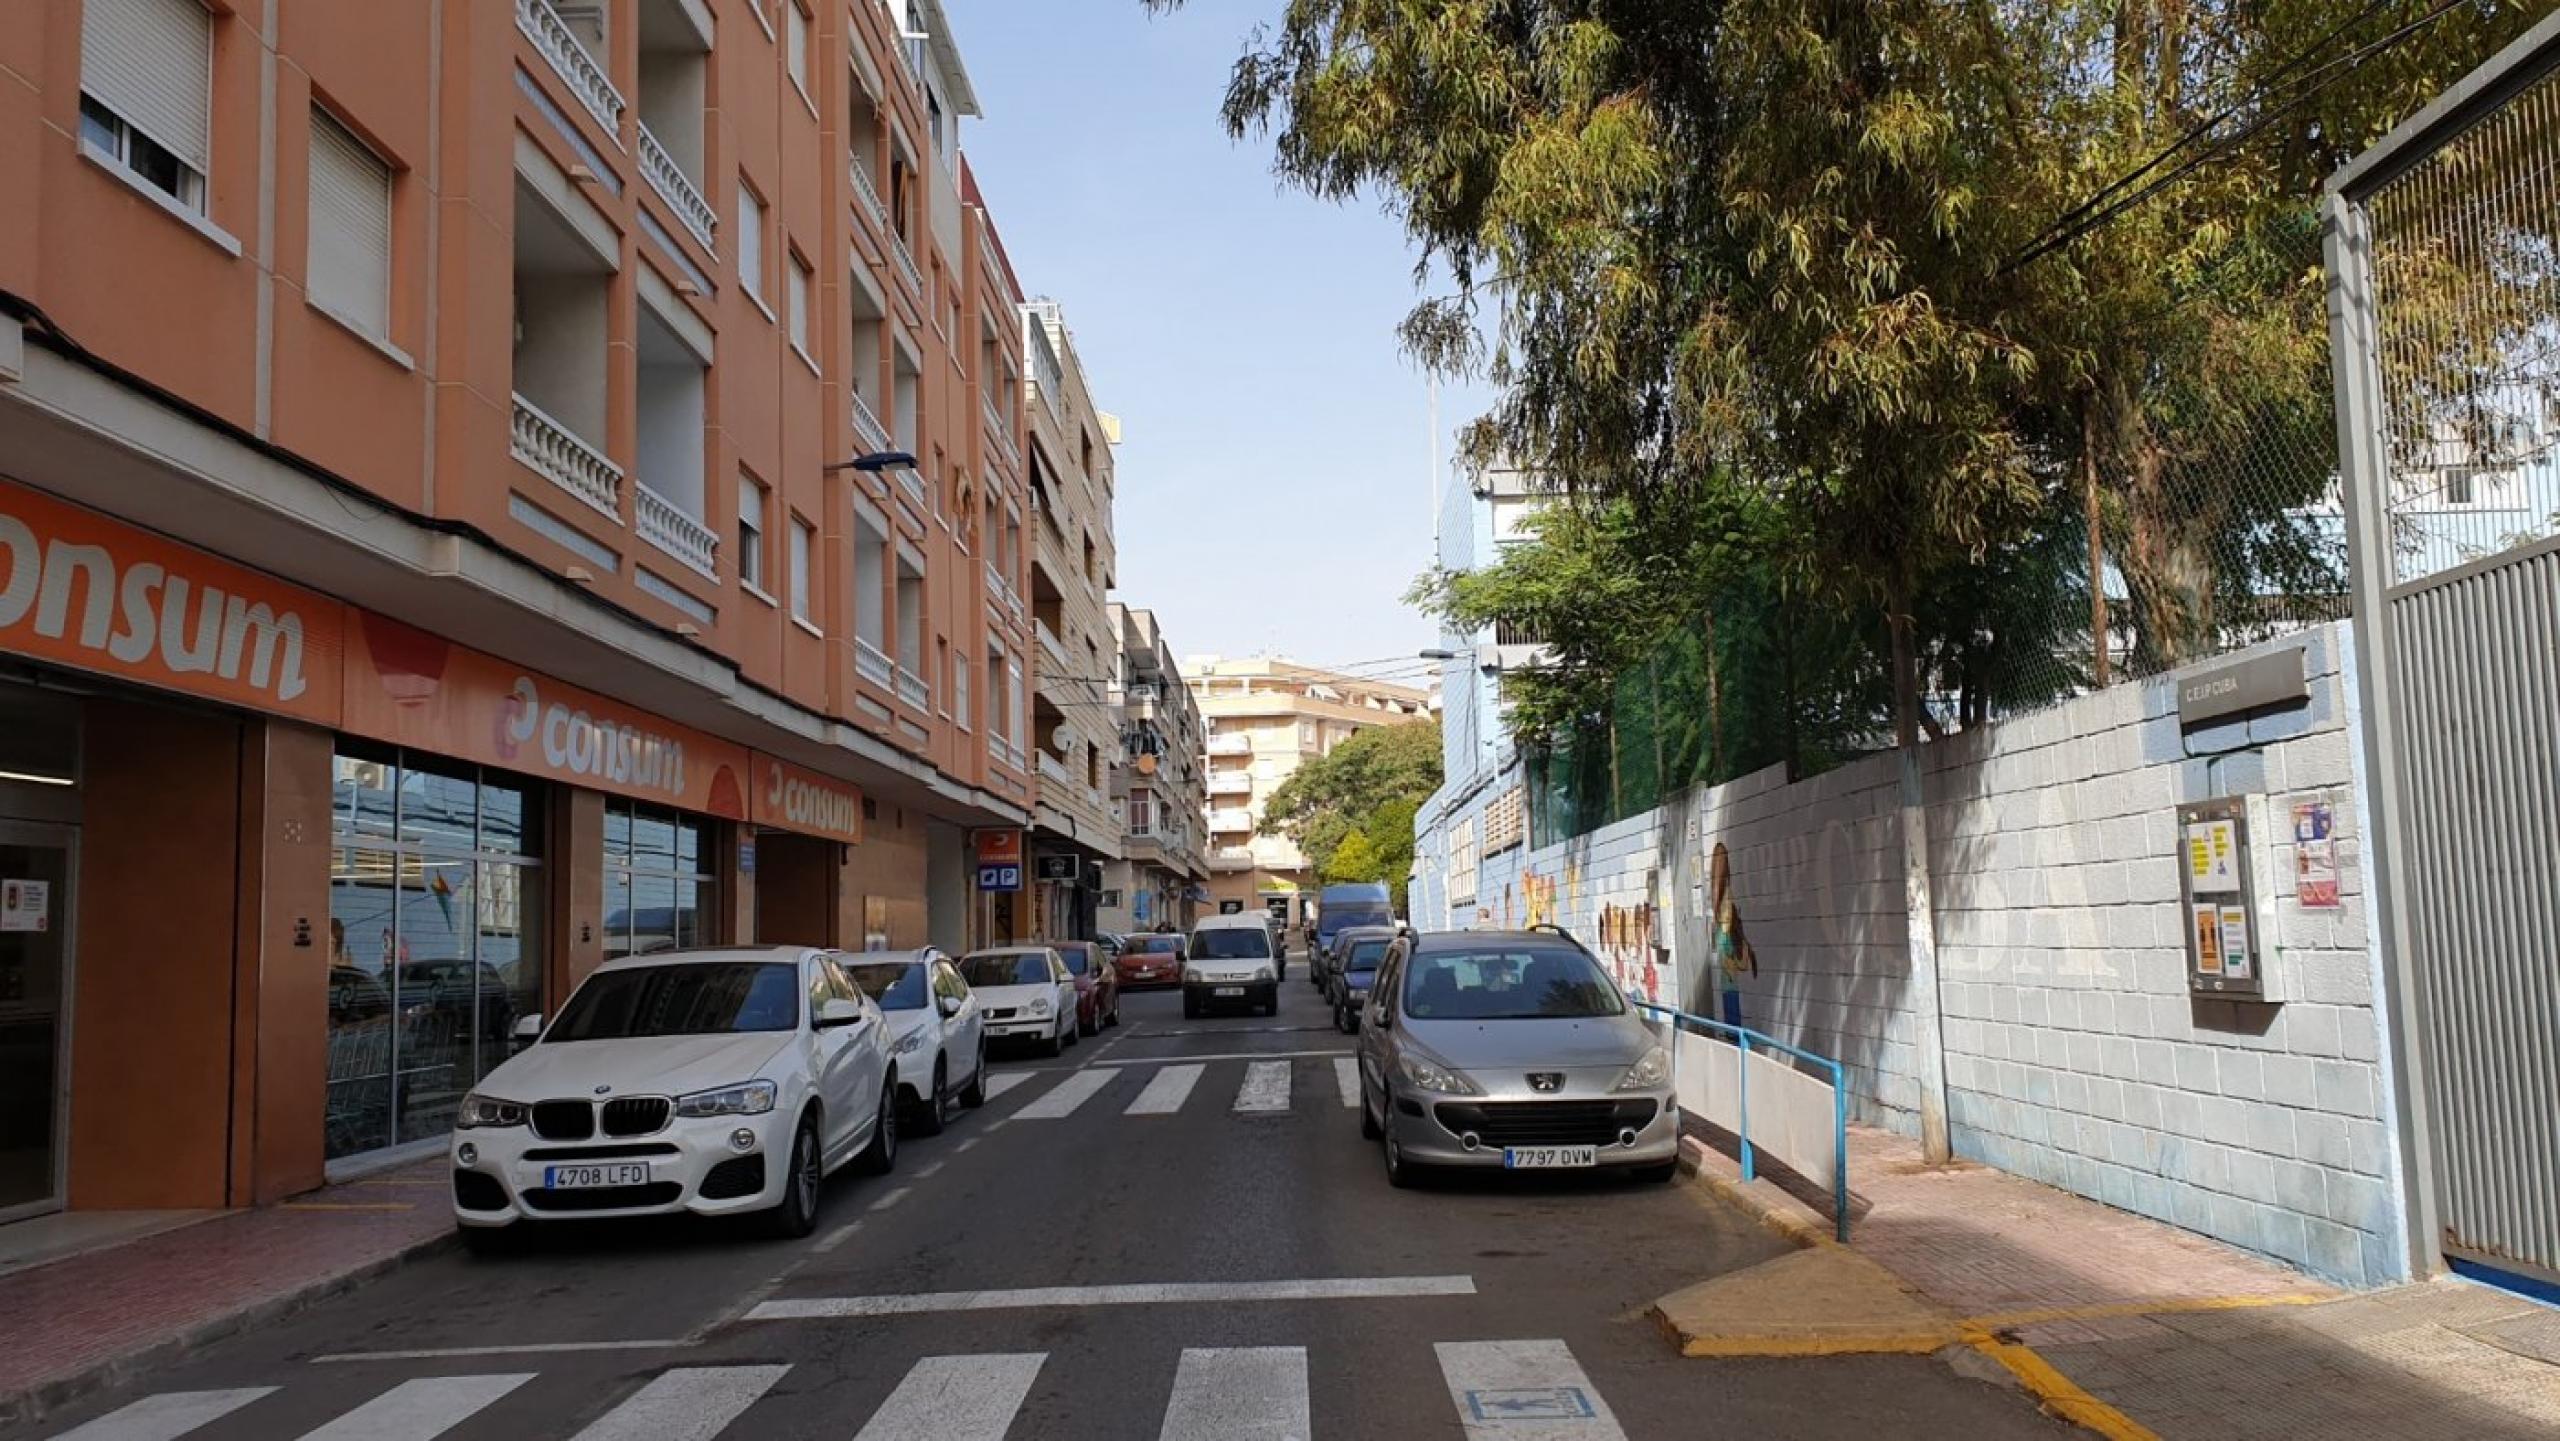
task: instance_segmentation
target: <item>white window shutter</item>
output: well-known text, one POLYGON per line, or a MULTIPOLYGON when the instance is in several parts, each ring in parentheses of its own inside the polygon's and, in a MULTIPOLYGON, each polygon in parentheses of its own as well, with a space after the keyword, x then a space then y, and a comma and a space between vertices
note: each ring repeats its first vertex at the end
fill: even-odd
POLYGON ((126 122, 202 174, 209 170, 211 29, 209 14, 197 0, 83 0, 81 88, 126 122))
POLYGON ((338 121, 316 108, 311 114, 308 285, 311 296, 330 311, 372 336, 387 339, 391 277, 390 168, 338 121))

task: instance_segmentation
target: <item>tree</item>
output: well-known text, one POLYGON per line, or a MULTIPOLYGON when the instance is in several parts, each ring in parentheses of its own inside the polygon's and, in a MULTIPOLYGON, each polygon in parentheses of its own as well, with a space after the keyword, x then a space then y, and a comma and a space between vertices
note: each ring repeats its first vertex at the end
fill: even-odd
POLYGON ((1415 823, 1422 797, 1402 796, 1381 803, 1362 824, 1359 833, 1369 840, 1375 854, 1377 878, 1390 886, 1392 906, 1398 914, 1404 914, 1408 885, 1416 848, 1415 823))
POLYGON ((1348 832, 1321 869, 1322 879, 1329 884, 1376 882, 1382 878, 1379 854, 1364 832, 1355 827, 1348 832))
POLYGON ((1370 821, 1382 808, 1398 801, 1420 802, 1438 788, 1442 780, 1440 726, 1435 721, 1360 729, 1324 755, 1306 761, 1272 793, 1263 810, 1262 832, 1292 840, 1318 876, 1328 875, 1328 862, 1354 829, 1370 821))

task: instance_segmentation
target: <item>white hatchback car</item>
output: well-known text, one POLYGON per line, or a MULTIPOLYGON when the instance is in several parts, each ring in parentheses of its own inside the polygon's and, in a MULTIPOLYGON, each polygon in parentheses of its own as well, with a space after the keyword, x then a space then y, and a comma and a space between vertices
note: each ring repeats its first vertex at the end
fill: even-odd
POLYGON ((941 1134, 953 1100, 972 1108, 985 1103, 985 1039, 983 1007, 950 959, 935 948, 914 951, 843 956, 844 969, 885 1012, 892 1039, 890 1050, 899 1067, 898 1097, 917 1135, 941 1134))
POLYGON ((686 1211, 708 1215, 755 1212, 774 1235, 801 1236, 814 1228, 823 1176, 852 1160, 877 1173, 890 1169, 896 1156, 898 1063, 884 1013, 840 964, 852 958, 804 946, 657 953, 607 962, 580 984, 546 1029, 530 1016, 518 1028, 540 1038, 492 1070, 463 1101, 450 1147, 456 1220, 466 1240, 485 1243, 519 1222, 686 1211))
POLYGON ((991 948, 970 953, 960 964, 962 976, 985 1009, 987 1035, 993 1039, 1028 1039, 1051 1057, 1078 1041, 1078 1001, 1073 977, 1056 951, 1045 946, 991 948))

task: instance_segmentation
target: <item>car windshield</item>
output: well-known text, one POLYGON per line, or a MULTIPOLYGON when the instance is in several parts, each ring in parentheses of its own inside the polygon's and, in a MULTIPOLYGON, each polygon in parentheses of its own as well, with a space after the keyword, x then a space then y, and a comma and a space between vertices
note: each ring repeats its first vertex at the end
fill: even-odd
POLYGON ((1129 949, 1139 953, 1156 953, 1179 954, 1182 940, 1177 936, 1154 935, 1139 938, 1131 942, 1129 949))
POLYGON ((885 1010, 921 1009, 925 1005, 927 990, 924 965, 908 962, 855 963, 847 968, 858 984, 885 1010))
POLYGON ((1389 946, 1385 940, 1356 942, 1352 945, 1345 961, 1345 969, 1352 972, 1376 970, 1389 946))
POLYGON ((1090 967, 1090 955, 1082 946, 1061 947, 1060 954, 1071 974, 1078 976, 1086 975, 1090 967))
POLYGON ((1048 983, 1051 979, 1046 953, 992 953, 969 956, 962 964, 963 977, 973 986, 1004 986, 1048 983))
POLYGON ((1245 959, 1268 959, 1271 955, 1269 934, 1261 928, 1232 927, 1199 930, 1192 935, 1189 955, 1194 959, 1240 960, 1245 959))
POLYGON ((598 972, 581 985, 542 1039, 544 1044, 601 1039, 786 1031, 798 1026, 800 993, 796 965, 773 962, 703 962, 667 964, 598 972))
POLYGON ((1337 901, 1323 911, 1318 923, 1319 935, 1330 936, 1355 926, 1386 925, 1393 923, 1389 906, 1381 902, 1337 901))
POLYGON ((1556 948, 1418 954, 1409 962, 1404 989, 1405 1014, 1424 1020, 1499 1020, 1612 1016, 1624 1013, 1624 1000, 1593 960, 1579 951, 1556 948))

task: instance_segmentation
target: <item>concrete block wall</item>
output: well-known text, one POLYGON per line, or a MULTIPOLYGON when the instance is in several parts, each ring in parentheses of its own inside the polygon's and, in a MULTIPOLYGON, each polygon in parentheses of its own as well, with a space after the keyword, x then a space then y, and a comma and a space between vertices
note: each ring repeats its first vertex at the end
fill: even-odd
MULTIPOLYGON (((1951 1128, 1959 1153, 2357 1285, 2399 1279, 2403 1203, 2391 1185, 2393 1148, 2361 843, 2346 632, 2327 626, 2271 644, 2303 649, 2309 705, 2181 732, 2175 676, 2115 688, 1929 746, 1923 757, 1951 1128), (2296 901, 2289 846, 2276 848, 2276 911, 2290 998, 2279 1006, 2192 998, 2187 993, 2174 807, 2187 800, 2263 792, 2280 829, 2298 800, 2331 803, 2343 906, 2307 911, 2296 901)), ((1429 887, 1444 876, 1448 829, 1519 778, 1516 767, 1424 821, 1425 880, 1413 913, 1421 926, 1523 924, 1530 885, 1552 886, 1557 920, 1598 950, 1600 908, 1659 900, 1675 969, 1657 982, 1695 1011, 1714 1012, 1719 988, 1738 992, 1743 1023, 1847 1064, 1855 1115, 1869 1123, 1917 1131, 1916 997, 1910 993, 1896 759, 1888 753, 1789 786, 1776 770, 1748 776, 1561 844, 1482 859, 1476 905, 1451 908, 1429 887), (1713 851, 1726 848, 1728 892, 1758 968, 1717 975, 1713 851)), ((1603 954, 1633 988, 1657 981, 1603 954)))

